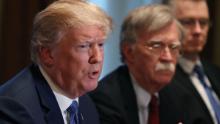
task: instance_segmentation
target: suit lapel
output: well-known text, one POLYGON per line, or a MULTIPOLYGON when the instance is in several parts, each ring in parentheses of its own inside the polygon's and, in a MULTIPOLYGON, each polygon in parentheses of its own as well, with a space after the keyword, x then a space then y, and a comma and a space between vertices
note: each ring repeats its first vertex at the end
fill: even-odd
POLYGON ((38 94, 42 108, 42 110, 44 113, 44 117, 47 124, 64 124, 63 118, 59 107, 55 97, 51 89, 46 81, 41 74, 37 66, 34 67, 34 68, 36 76, 35 83, 38 94))
MULTIPOLYGON (((163 91, 159 93, 160 103, 160 123, 163 124, 176 124, 183 121, 184 117, 184 115, 183 115, 181 110, 182 110, 181 108, 177 107, 175 102, 177 102, 170 99, 170 94, 174 93, 171 91, 163 91)), ((177 100, 176 98, 175 100, 177 100)))
POLYGON ((80 97, 79 98, 79 112, 78 116, 80 121, 80 124, 99 124, 99 118, 98 114, 96 110, 96 108, 92 101, 91 101, 90 97, 86 96, 88 95, 84 95, 80 97))
POLYGON ((193 94, 200 98, 201 98, 197 91, 192 83, 191 79, 190 79, 188 74, 184 72, 182 68, 178 65, 177 66, 176 72, 174 78, 174 82, 180 83, 179 84, 184 86, 188 91, 189 88, 190 92, 191 90, 193 94))
POLYGON ((119 81, 121 92, 122 90, 123 102, 123 103, 125 107, 126 112, 123 114, 126 114, 128 119, 127 118, 128 122, 126 123, 131 124, 135 124, 139 123, 138 111, 137 102, 134 90, 132 85, 130 76, 128 72, 129 72, 127 67, 122 67, 121 72, 118 74, 122 74, 118 77, 120 77, 119 81))
MULTIPOLYGON (((197 91, 195 87, 192 82, 187 73, 184 72, 182 68, 178 65, 177 64, 177 68, 174 79, 174 82, 178 83, 182 86, 181 87, 185 88, 186 93, 187 92, 190 92, 196 97, 199 102, 197 103, 201 104, 201 109, 203 109, 205 113, 209 113, 208 109, 206 109, 208 108, 203 106, 206 106, 203 100, 197 91)), ((210 114, 206 114, 210 117, 208 118, 211 118, 210 114)))
POLYGON ((219 73, 215 71, 205 63, 203 61, 204 70, 206 74, 207 75, 210 82, 212 86, 212 87, 217 95, 220 100, 220 81, 219 83, 220 80, 218 79, 219 77, 219 73))

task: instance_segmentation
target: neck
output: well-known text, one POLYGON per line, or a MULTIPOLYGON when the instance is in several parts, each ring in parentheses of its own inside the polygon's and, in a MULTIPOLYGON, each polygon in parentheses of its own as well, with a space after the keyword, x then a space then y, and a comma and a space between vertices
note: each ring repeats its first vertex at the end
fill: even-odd
POLYGON ((197 53, 195 54, 184 54, 183 52, 182 56, 187 59, 194 62, 199 59, 199 55, 197 53))

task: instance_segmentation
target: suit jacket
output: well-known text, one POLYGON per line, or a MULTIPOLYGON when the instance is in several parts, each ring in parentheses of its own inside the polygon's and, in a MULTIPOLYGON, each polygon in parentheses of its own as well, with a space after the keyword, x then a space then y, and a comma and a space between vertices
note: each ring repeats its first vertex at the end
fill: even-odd
MULTIPOLYGON (((4 116, 0 116, 0 123, 4 122, 11 123, 16 122, 22 124, 24 123, 20 120, 16 120, 24 114, 23 118, 25 118, 32 121, 32 123, 39 124, 65 124, 59 107, 54 94, 46 81, 39 70, 38 65, 31 65, 23 70, 9 81, 3 84, 0 88, 0 96, 4 96, 1 101, 0 107, 5 109, 0 109, 0 113, 3 113, 4 116), (14 109, 10 109, 13 103, 14 109), (11 104, 5 104, 9 102, 11 104), (20 111, 13 111, 18 110, 20 111), (11 118, 8 120, 6 119, 11 118)), ((79 97, 79 108, 81 119, 80 117, 81 124, 99 124, 98 115, 94 105, 91 100, 87 95, 79 97)))
MULTIPOLYGON (((137 104, 135 92, 132 85, 127 66, 121 66, 101 80, 98 87, 95 91, 91 92, 90 94, 95 103, 97 108, 100 115, 100 119, 102 124, 139 124, 139 120, 137 104)), ((166 90, 159 94, 160 106, 160 123, 163 124, 176 124, 179 122, 183 122, 183 120, 185 120, 184 114, 182 113, 181 108, 176 108, 178 107, 175 102, 176 101, 171 101, 169 95, 170 94, 168 90, 166 90)), ((181 102, 183 101, 178 101, 181 102)))
MULTIPOLYGON (((176 73, 175 74, 172 83, 167 88, 170 90, 174 92, 176 91, 177 92, 183 96, 187 97, 188 105, 189 106, 185 106, 185 110, 189 111, 187 112, 186 112, 189 116, 190 123, 207 124, 214 124, 214 123, 208 110, 206 106, 201 97, 192 83, 190 78, 187 73, 186 74, 180 66, 181 65, 177 65, 176 73)), ((206 74, 209 79, 212 86, 219 99, 220 99, 220 69, 217 67, 206 62, 202 61, 202 63, 204 70, 206 74)), ((183 99, 183 97, 175 96, 174 94, 173 99, 180 100, 178 99, 183 99)), ((182 105, 184 103, 179 103, 179 105, 182 105)), ((165 91, 166 89, 166 88, 164 89, 165 91)))
POLYGON ((3 124, 32 124, 33 122, 32 118, 28 113, 24 107, 14 100, 12 98, 8 97, 0 96, 0 123, 3 124), (11 115, 12 110, 15 113, 11 115), (7 108, 4 106, 8 106, 7 108), (17 106, 14 106, 15 105, 17 106))

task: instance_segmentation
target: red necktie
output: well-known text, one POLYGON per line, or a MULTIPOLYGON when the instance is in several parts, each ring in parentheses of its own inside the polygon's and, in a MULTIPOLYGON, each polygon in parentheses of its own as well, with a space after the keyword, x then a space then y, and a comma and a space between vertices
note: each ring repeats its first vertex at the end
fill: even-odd
POLYGON ((159 124, 160 123, 159 120, 159 105, 157 97, 154 95, 153 96, 152 94, 151 99, 149 106, 149 113, 148 124, 159 124))

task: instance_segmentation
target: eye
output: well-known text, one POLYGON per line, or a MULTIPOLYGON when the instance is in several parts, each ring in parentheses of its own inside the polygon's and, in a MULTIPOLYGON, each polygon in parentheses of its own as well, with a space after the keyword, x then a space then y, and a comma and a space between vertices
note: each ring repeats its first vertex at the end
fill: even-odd
POLYGON ((160 49, 164 46, 163 45, 160 41, 153 41, 152 43, 151 41, 148 45, 148 47, 150 47, 152 49, 160 49))
POLYGON ((176 45, 170 45, 170 49, 177 49, 179 47, 176 45))
POLYGON ((82 48, 89 48, 91 46, 87 43, 83 44, 81 44, 77 47, 82 48))
POLYGON ((155 48, 161 48, 162 46, 162 44, 160 43, 156 43, 152 44, 152 47, 155 48))
POLYGON ((101 48, 105 47, 104 46, 104 43, 100 43, 97 45, 101 48))
POLYGON ((180 20, 181 24, 189 26, 194 25, 195 21, 192 19, 180 19, 179 22, 180 20))
POLYGON ((207 19, 200 19, 199 22, 201 26, 206 26, 210 24, 210 21, 207 19))
POLYGON ((173 51, 181 49, 180 48, 180 44, 171 44, 170 46, 169 44, 169 49, 173 51))
POLYGON ((85 51, 85 52, 89 50, 91 46, 91 44, 87 42, 85 43, 81 43, 76 46, 77 50, 80 51, 85 51))

